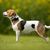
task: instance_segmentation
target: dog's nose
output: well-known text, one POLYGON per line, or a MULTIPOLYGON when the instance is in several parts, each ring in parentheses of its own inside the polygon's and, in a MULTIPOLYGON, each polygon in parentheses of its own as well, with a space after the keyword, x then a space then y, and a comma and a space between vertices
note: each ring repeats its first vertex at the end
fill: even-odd
POLYGON ((3 12, 3 15, 6 16, 7 16, 7 12, 3 12))

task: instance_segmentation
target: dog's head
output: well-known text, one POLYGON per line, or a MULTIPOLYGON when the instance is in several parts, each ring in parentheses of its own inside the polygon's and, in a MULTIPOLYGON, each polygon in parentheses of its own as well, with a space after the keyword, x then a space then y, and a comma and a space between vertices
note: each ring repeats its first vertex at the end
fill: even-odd
POLYGON ((12 21, 20 21, 24 20, 20 18, 13 9, 10 9, 4 12, 3 13, 4 16, 8 18, 12 21))
POLYGON ((4 12, 3 13, 4 16, 10 18, 15 17, 16 16, 16 12, 12 9, 10 9, 4 12))

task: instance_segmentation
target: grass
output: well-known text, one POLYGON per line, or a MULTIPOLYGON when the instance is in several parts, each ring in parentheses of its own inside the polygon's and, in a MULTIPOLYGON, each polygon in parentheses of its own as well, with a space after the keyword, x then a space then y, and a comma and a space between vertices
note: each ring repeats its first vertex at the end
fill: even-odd
POLYGON ((48 43, 46 42, 41 38, 37 36, 23 36, 25 35, 21 36, 20 35, 20 39, 17 43, 15 40, 15 35, 4 35, 0 34, 0 50, 50 50, 50 40, 48 43))

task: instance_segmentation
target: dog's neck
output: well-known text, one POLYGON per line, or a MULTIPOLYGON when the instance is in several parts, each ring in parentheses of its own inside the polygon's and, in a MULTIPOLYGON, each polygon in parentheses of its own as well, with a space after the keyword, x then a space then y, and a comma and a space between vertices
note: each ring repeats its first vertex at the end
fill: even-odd
POLYGON ((23 20, 22 18, 21 18, 17 15, 11 18, 11 23, 14 24, 23 20))

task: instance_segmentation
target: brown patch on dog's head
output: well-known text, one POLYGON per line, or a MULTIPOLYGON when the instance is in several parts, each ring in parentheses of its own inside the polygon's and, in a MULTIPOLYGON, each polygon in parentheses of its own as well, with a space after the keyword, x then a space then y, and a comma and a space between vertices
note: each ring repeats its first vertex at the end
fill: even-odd
POLYGON ((5 12, 7 12, 7 16, 12 17, 10 16, 15 16, 16 14, 16 12, 12 9, 10 9, 5 12))
POLYGON ((4 16, 13 17, 11 16, 16 16, 16 12, 12 9, 10 9, 4 12, 3 13, 4 16))

